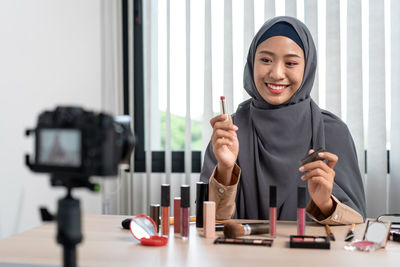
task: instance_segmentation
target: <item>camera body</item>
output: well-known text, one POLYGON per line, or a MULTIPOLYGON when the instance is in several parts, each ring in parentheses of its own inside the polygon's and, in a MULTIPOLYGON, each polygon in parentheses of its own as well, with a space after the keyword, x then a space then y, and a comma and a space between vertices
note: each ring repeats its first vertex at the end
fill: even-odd
POLYGON ((118 174, 118 165, 124 162, 129 164, 129 159, 134 146, 134 139, 129 125, 130 121, 128 116, 121 116, 116 118, 104 113, 96 113, 85 110, 79 107, 58 107, 53 111, 44 111, 39 116, 36 129, 31 130, 27 130, 26 134, 35 133, 35 155, 33 163, 28 154, 26 157, 26 163, 34 172, 42 172, 56 174, 67 174, 73 176, 109 176, 118 174))

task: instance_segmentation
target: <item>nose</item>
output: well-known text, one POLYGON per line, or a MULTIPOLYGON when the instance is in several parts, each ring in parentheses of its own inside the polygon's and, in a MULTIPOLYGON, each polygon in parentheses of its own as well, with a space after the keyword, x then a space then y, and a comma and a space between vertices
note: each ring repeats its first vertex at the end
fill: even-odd
POLYGON ((270 77, 273 81, 277 81, 285 79, 284 78, 284 64, 280 62, 275 62, 272 66, 270 73, 270 77))

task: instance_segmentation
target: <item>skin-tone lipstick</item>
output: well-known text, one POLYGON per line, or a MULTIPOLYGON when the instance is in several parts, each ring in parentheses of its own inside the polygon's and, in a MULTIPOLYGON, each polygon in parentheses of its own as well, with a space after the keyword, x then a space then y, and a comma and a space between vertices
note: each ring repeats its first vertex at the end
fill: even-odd
POLYGON ((305 195, 306 191, 304 187, 298 187, 297 190, 297 217, 298 231, 298 235, 305 235, 305 200, 306 196, 305 195))
POLYGON ((162 184, 161 187, 161 233, 164 237, 169 235, 169 216, 170 196, 170 185, 168 184, 162 184))
POLYGON ((277 190, 276 186, 270 186, 269 190, 270 196, 270 204, 269 213, 270 231, 270 235, 273 237, 277 236, 276 235, 276 230, 277 210, 277 190))

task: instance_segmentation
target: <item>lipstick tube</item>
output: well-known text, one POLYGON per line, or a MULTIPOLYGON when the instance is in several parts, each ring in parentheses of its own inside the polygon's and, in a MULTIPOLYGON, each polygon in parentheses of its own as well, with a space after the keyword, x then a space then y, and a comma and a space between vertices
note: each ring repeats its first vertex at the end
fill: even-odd
MULTIPOLYGON (((223 114, 227 114, 227 107, 226 103, 225 96, 221 96, 220 99, 220 113, 223 114)), ((228 121, 229 120, 228 117, 227 115, 225 121, 228 121)))
POLYGON ((161 187, 161 233, 164 237, 169 235, 169 216, 170 196, 170 185, 168 184, 162 184, 161 187))
POLYGON ((181 236, 183 240, 187 240, 189 236, 189 223, 190 203, 190 186, 188 185, 182 185, 181 188, 181 236))
POLYGON ((196 227, 203 227, 203 203, 206 201, 208 201, 208 184, 207 184, 203 182, 197 182, 196 185, 196 227))
POLYGON ((276 230, 277 210, 277 190, 276 186, 271 186, 269 187, 270 199, 269 217, 270 229, 270 236, 275 237, 276 235, 276 230))
POLYGON ((297 219, 298 231, 298 235, 302 235, 301 236, 305 235, 305 200, 306 196, 305 195, 306 191, 304 187, 298 187, 297 190, 297 219))
POLYGON ((174 200, 174 232, 175 234, 179 234, 180 233, 181 219, 180 221, 181 198, 179 197, 175 197, 174 200))

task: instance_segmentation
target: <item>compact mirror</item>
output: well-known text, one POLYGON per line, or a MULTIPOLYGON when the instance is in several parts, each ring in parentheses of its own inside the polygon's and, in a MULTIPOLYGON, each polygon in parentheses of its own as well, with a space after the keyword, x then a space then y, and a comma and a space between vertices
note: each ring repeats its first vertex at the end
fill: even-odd
POLYGON ((156 235, 157 231, 156 230, 157 228, 155 223, 149 216, 142 214, 132 217, 130 224, 130 230, 133 236, 140 241, 142 245, 155 246, 161 246, 167 244, 169 238, 158 236, 156 235))
POLYGON ((138 215, 133 218, 132 219, 130 223, 130 230, 132 234, 135 238, 139 240, 143 238, 150 238, 150 237, 155 235, 156 233, 156 226, 154 222, 151 218, 146 215, 142 214, 141 214, 139 215, 138 215))
POLYGON ((363 239, 367 241, 370 241, 378 244, 382 247, 385 247, 388 239, 389 237, 389 233, 391 225, 391 221, 371 220, 367 220, 367 224, 363 239))

